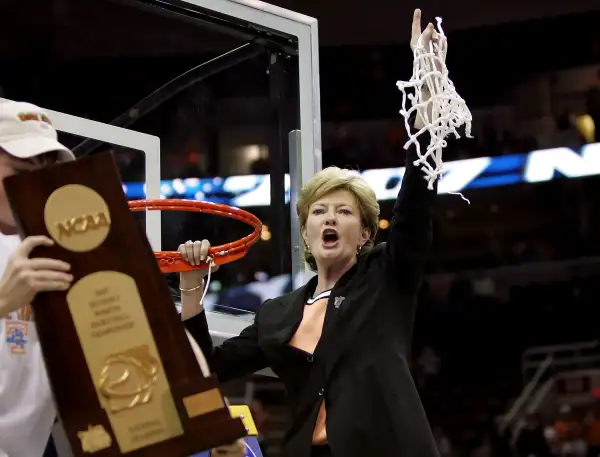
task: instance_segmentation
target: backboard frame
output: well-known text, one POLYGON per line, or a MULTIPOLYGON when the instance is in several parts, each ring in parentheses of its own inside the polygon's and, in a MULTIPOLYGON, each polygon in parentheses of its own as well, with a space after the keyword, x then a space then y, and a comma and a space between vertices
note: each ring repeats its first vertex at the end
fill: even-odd
POLYGON ((268 37, 294 37, 297 42, 299 98, 299 129, 289 132, 289 172, 294 178, 290 187, 291 248, 292 272, 293 278, 305 278, 306 265, 301 256, 301 243, 297 215, 295 209, 299 191, 306 182, 322 169, 319 53, 318 30, 318 21, 314 18, 257 0, 174 0, 170 2, 163 0, 133 0, 145 5, 152 4, 159 8, 167 4, 188 5, 195 11, 203 13, 212 12, 219 14, 219 19, 203 18, 205 22, 213 21, 223 28, 223 21, 230 20, 233 27, 257 34, 261 40, 268 40, 268 37))

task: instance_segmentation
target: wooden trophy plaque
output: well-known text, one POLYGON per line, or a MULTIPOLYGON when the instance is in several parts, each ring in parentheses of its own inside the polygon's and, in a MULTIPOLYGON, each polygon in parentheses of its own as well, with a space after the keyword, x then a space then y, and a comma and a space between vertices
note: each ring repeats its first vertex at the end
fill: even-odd
POLYGON ((171 294, 146 237, 130 211, 113 156, 107 153, 5 178, 4 185, 21 236, 46 235, 55 241, 55 246, 35 249, 33 256, 59 259, 70 263, 74 281, 69 291, 40 293, 31 305, 58 413, 74 455, 153 457, 157 456, 186 457, 219 445, 231 443, 247 434, 242 421, 231 417, 216 378, 203 376, 186 336, 183 325, 176 311, 171 294))

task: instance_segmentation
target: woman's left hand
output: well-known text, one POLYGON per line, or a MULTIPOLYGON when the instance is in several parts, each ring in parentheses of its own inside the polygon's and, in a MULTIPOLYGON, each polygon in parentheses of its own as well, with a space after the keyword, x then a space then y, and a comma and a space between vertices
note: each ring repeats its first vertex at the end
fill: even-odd
POLYGON ((211 452, 211 457, 246 457, 246 448, 243 439, 238 439, 237 441, 230 445, 223 446, 215 448, 211 452))

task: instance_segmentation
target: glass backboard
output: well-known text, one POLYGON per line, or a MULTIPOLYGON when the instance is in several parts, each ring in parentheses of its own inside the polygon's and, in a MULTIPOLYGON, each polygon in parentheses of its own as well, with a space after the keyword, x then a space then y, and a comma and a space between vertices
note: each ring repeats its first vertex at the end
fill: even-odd
MULTIPOLYGON (((0 83, 3 98, 32 102, 47 109, 63 140, 79 157, 111 149, 115 154, 123 179, 123 187, 129 199, 181 198, 211 201, 242 207, 258 216, 266 225, 261 241, 250 250, 246 258, 226 266, 215 275, 207 301, 211 331, 217 340, 240 333, 262 301, 293 289, 293 278, 301 278, 304 267, 300 257, 300 242, 294 208, 298 188, 321 167, 320 113, 317 21, 311 18, 257 1, 243 0, 186 0, 176 1, 136 0, 79 2, 75 0, 3 2, 0 7, 5 24, 0 51, 3 67, 0 83)), ((172 250, 189 239, 209 239, 214 245, 232 241, 250 232, 249 226, 210 215, 148 212, 139 216, 154 250, 172 250)), ((168 278, 176 289, 177 278, 168 278)))

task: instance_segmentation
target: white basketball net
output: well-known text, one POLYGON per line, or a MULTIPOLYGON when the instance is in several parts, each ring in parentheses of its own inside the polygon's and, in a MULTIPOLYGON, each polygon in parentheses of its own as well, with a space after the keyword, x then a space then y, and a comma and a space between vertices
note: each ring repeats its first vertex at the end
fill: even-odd
POLYGON ((420 40, 415 47, 414 54, 413 74, 409 82, 398 81, 397 85, 403 95, 401 114, 404 118, 406 130, 410 138, 404 146, 405 150, 409 148, 411 144, 415 145, 419 159, 414 162, 414 166, 420 166, 428 183, 428 188, 432 191, 435 180, 443 175, 442 149, 447 146, 446 138, 451 132, 457 138, 461 138, 456 129, 465 124, 465 135, 471 139, 471 126, 472 116, 464 100, 460 97, 448 76, 448 72, 445 62, 447 51, 447 40, 441 25, 442 19, 436 17, 438 38, 437 43, 432 42, 427 50, 420 40), (409 120, 414 112, 423 119, 424 127, 412 135, 409 120), (430 141, 426 151, 423 155, 417 138, 426 131, 430 132, 430 141), (430 94, 430 99, 423 99, 423 88, 430 94), (414 94, 407 93, 407 89, 414 89, 414 94), (411 102, 411 107, 407 109, 407 99, 411 102), (432 157, 433 165, 426 160, 432 157))

